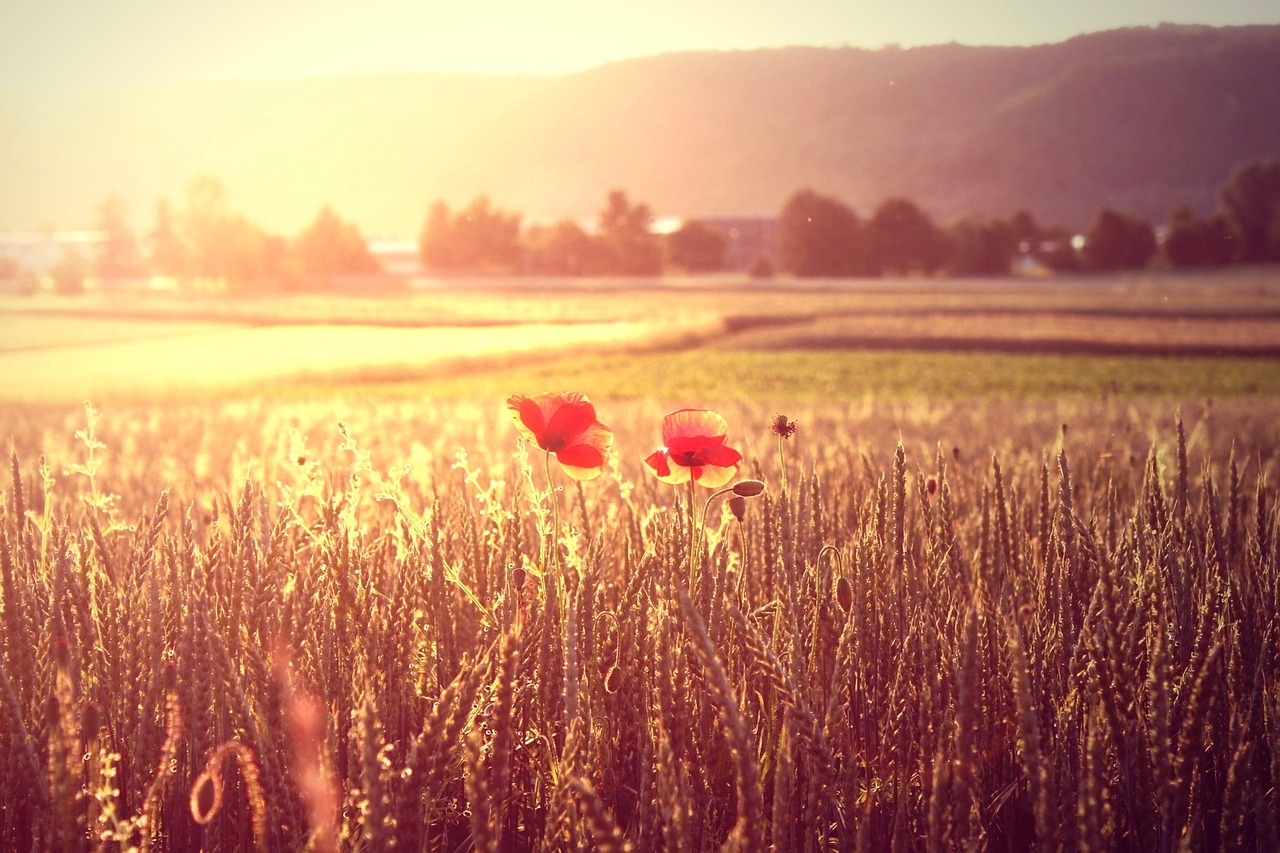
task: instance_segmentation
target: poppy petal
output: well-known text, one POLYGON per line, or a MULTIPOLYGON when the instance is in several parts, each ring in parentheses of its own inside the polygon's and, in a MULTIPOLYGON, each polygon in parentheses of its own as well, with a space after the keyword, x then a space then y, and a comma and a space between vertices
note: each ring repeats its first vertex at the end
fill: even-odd
POLYGON ((595 478, 602 473, 605 460, 605 455, 599 449, 586 445, 575 445, 554 454, 561 467, 567 475, 576 480, 587 480, 595 478))
POLYGON ((573 442, 575 437, 589 429, 596 421, 595 410, 591 403, 586 401, 560 404, 546 422, 542 437, 547 448, 559 450, 573 442))
POLYGON ((685 454, 696 454, 709 447, 723 445, 727 437, 722 436, 707 436, 675 437, 667 446, 672 454, 680 455, 685 454))
POLYGON ((598 421, 594 421, 570 440, 569 447, 583 445, 596 449, 603 455, 607 455, 612 447, 613 443, 613 433, 608 427, 598 421))
POLYGON ((731 466, 735 468, 741 463, 742 457, 739 451, 724 445, 709 445, 698 450, 696 454, 697 460, 701 464, 725 467, 731 466))
POLYGON ((511 414, 518 432, 526 440, 534 444, 538 443, 537 434, 542 428, 541 412, 536 403, 524 395, 516 394, 509 397, 507 401, 507 406, 511 414))
POLYGON ((679 465, 671 466, 669 456, 665 448, 654 452, 645 461, 660 481, 671 484, 681 484, 687 482, 690 478, 690 469, 679 465))
POLYGON ((699 485, 712 489, 720 488, 728 483, 737 475, 738 465, 722 466, 708 464, 697 467, 691 470, 698 472, 696 479, 699 485))
MULTIPOLYGON (((548 427, 561 407, 579 405, 583 403, 590 404, 582 394, 574 392, 564 393, 541 393, 531 397, 518 394, 508 397, 507 404, 519 432, 525 439, 543 449, 548 449, 549 438, 548 427)), ((590 420, 594 420, 594 408, 590 420)))
POLYGON ((665 449, 660 449, 655 451, 644 460, 651 468, 657 476, 661 477, 670 475, 670 468, 668 460, 668 455, 665 449))
POLYGON ((664 444, 670 446, 678 439, 684 439, 701 437, 708 438, 723 438, 728 432, 728 422, 719 414, 708 410, 692 409, 682 409, 664 416, 662 431, 664 444))

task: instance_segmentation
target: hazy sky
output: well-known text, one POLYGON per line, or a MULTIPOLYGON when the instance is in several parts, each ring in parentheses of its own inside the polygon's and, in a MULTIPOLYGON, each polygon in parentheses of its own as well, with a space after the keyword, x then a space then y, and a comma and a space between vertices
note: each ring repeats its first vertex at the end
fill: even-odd
POLYGON ((970 44, 1028 44, 1062 40, 1081 32, 1162 22, 1223 24, 1280 23, 1280 7, 1272 0, 1081 0, 1073 3, 1024 0, 701 0, 229 0, 0 0, 0 89, 99 88, 187 80, 323 75, 357 72, 439 70, 467 72, 556 74, 586 68, 609 60, 672 51, 795 45, 905 46, 955 41, 970 44))

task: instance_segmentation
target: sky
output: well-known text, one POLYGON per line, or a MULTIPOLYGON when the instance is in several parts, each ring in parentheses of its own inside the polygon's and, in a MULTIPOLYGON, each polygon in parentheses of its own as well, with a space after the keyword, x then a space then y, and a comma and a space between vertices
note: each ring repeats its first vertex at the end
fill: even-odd
POLYGON ((0 0, 0 31, 5 37, 0 56, 0 89, 36 91, 114 88, 202 80, 251 79, 389 72, 432 71, 497 74, 565 74, 619 59, 676 51, 747 49, 796 45, 879 47, 888 44, 908 46, 956 41, 967 44, 1034 44, 1060 41, 1083 32, 1164 22, 1218 24, 1280 23, 1280 7, 1271 0, 1082 0, 1072 3, 1023 0, 695 0, 217 0, 0 0))

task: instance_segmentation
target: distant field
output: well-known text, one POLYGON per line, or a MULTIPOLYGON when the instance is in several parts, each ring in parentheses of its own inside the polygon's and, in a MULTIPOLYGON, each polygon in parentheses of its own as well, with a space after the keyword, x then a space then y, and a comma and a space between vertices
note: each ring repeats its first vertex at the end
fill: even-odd
POLYGON ((305 323, 371 325, 487 325, 526 322, 568 323, 643 320, 708 312, 749 320, 769 318, 800 319, 833 314, 971 313, 1082 313, 1094 315, 1242 317, 1280 319, 1280 269, 1261 268, 1195 273, 1141 273, 1043 279, 1007 278, 987 279, 749 280, 731 276, 719 277, 644 279, 586 279, 484 278, 418 282, 416 287, 364 295, 354 292, 243 297, 154 294, 89 293, 78 297, 0 295, 0 320, 37 314, 142 319, 217 321, 256 325, 305 323))
POLYGON ((481 386, 538 383, 556 388, 577 376, 622 397, 680 398, 694 393, 738 401, 767 393, 797 400, 855 399, 862 395, 1050 397, 1057 394, 1280 395, 1280 274, 1265 269, 1205 275, 1143 275, 1042 280, 748 281, 725 278, 648 281, 604 280, 481 280, 431 283, 415 289, 376 295, 306 295, 255 298, 95 293, 76 298, 0 296, 0 399, 50 401, 262 393, 309 395, 360 385, 392 396, 429 393, 458 398, 481 386))
POLYGON ((1164 316, 1158 314, 1139 316, 1058 312, 980 312, 964 313, 922 310, 875 314, 851 313, 749 329, 718 344, 728 349, 775 350, 913 349, 935 351, 964 351, 1160 355, 1235 355, 1280 358, 1280 323, 1276 319, 1198 315, 1164 316))
POLYGON ((383 393, 452 399, 501 396, 510 388, 590 388, 598 395, 617 399, 732 402, 789 401, 811 403, 856 401, 876 398, 961 400, 974 397, 1043 402, 1056 397, 1123 398, 1160 396, 1191 400, 1227 397, 1280 397, 1280 366, 1271 360, 1228 358, 1180 358, 1175 361, 1153 356, 1105 356, 845 350, 783 350, 771 352, 701 349, 593 359, 570 359, 500 369, 473 376, 433 378, 390 385, 383 393))
MULTIPOLYGON (((175 323, 159 322, 144 335, 111 337, 111 320, 99 321, 104 327, 97 342, 72 342, 68 336, 72 330, 51 329, 42 340, 63 340, 63 344, 0 351, 0 399, 56 402, 71 399, 131 399, 213 393, 254 393, 265 382, 320 384, 339 382, 376 382, 428 375, 448 376, 509 364, 516 360, 556 357, 571 351, 613 352, 683 345, 688 339, 709 337, 717 326, 713 316, 666 325, 632 322, 582 324, 563 326, 533 323, 501 328, 280 325, 263 327, 223 326, 197 331, 164 330, 175 323)), ((93 321, 74 319, 74 331, 93 321)), ((65 319, 39 320, 57 325, 65 319)))
POLYGON ((178 321, 126 320, 89 316, 26 316, 0 315, 3 333, 0 337, 0 353, 16 352, 171 337, 185 338, 226 331, 228 326, 223 323, 178 321))

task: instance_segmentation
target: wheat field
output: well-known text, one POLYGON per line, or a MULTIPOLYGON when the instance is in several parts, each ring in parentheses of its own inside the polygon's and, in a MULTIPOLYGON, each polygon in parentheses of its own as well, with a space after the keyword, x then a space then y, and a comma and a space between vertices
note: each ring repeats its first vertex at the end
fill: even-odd
POLYGON ((0 516, 4 654, 0 695, 0 848, 16 850, 498 850, 1275 849, 1280 707, 1275 658, 1279 550, 1273 406, 1239 399, 1176 413, 1159 401, 1102 409, 1096 402, 827 404, 790 411, 800 430, 786 441, 767 431, 773 409, 759 403, 722 406, 745 460, 738 480, 765 482, 737 519, 727 500, 661 484, 642 468, 665 410, 653 402, 595 402, 617 438, 604 476, 575 484, 518 437, 500 399, 465 402, 231 403, 95 411, 11 406, 0 419, 12 442, 11 485, 0 516))

